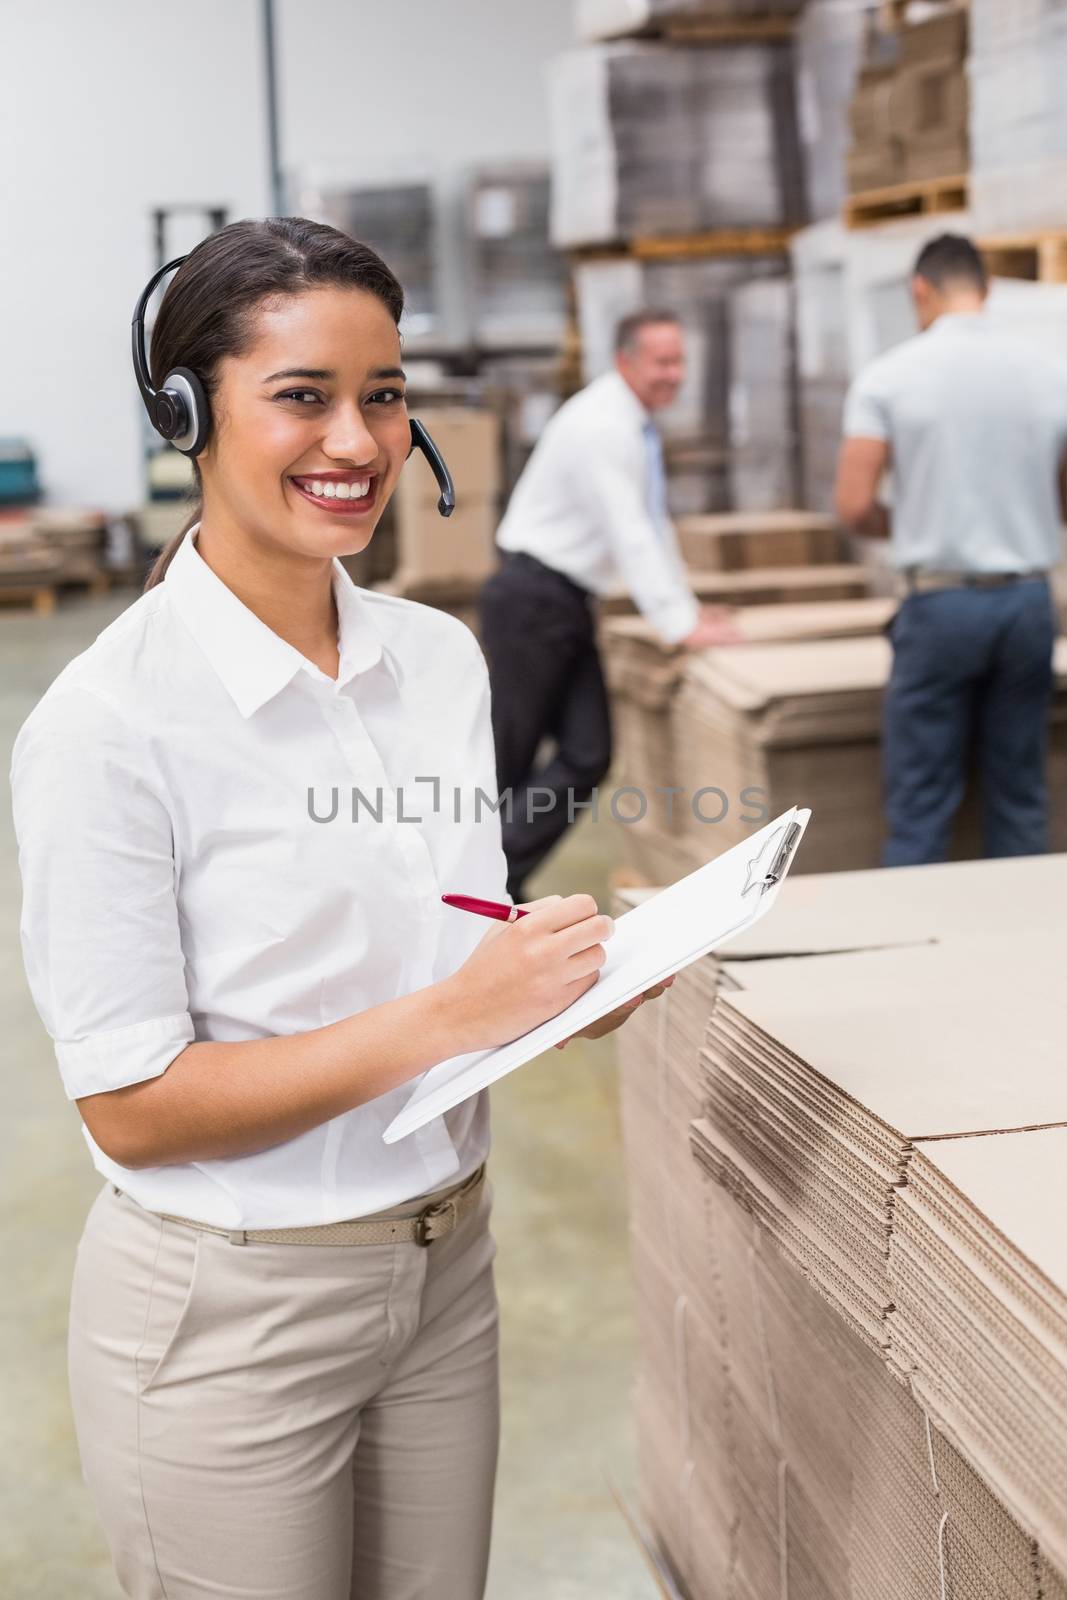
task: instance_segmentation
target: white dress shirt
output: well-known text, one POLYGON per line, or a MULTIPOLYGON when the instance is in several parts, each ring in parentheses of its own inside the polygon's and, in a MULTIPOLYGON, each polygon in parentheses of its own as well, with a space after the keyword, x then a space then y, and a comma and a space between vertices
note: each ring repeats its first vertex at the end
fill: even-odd
MULTIPOLYGON (((485 664, 473 635, 455 619, 428 607, 358 589, 336 560, 333 584, 339 619, 340 674, 333 680, 255 617, 201 558, 192 529, 179 548, 162 583, 139 598, 61 672, 21 728, 14 747, 11 777, 24 894, 21 929, 29 987, 54 1046, 68 1097, 86 1096, 159 1076, 193 1040, 239 1041, 311 1031, 444 978, 460 965, 486 933, 483 920, 441 906, 447 891, 507 899, 498 814, 474 794, 497 795, 485 664)), ((253 1155, 137 1170, 118 1167, 83 1130, 97 1168, 145 1207, 229 1227, 295 1226, 329 1222, 387 1208, 468 1176, 488 1153, 488 1106, 480 1095, 398 1145, 384 1145, 381 1134, 412 1092, 409 1083, 281 1145, 253 1155)))
POLYGON ((700 610, 688 583, 672 523, 654 518, 650 504, 649 453, 644 432, 650 416, 619 372, 614 371, 599 377, 560 407, 547 424, 511 496, 496 542, 502 550, 529 554, 595 594, 603 595, 622 581, 640 611, 668 644, 678 643, 696 627, 700 610))

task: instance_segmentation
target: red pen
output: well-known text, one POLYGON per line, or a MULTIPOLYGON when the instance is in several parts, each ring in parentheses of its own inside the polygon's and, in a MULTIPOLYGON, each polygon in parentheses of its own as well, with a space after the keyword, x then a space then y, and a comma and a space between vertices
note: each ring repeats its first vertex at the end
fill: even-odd
POLYGON ((527 911, 515 906, 457 894, 446 894, 441 897, 444 903, 455 908, 499 921, 512 922, 529 914, 527 911))

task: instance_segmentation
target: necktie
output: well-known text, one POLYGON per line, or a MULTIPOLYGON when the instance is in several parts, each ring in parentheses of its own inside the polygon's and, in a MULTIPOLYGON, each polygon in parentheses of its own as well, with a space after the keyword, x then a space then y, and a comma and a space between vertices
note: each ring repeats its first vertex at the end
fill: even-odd
POLYGON ((652 420, 646 420, 642 428, 646 459, 646 501, 651 518, 658 530, 662 532, 668 520, 667 488, 662 439, 652 420))

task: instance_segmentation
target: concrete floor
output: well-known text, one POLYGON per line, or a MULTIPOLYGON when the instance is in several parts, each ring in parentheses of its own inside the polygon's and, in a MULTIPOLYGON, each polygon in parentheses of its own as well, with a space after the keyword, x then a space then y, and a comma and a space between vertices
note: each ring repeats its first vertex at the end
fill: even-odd
MULTIPOLYGON (((607 1474, 628 1495, 634 1485, 630 1390, 632 1328, 618 1116, 611 1041, 577 1043, 519 1071, 494 1089, 497 1268, 503 1319, 504 1422, 489 1600, 651 1600, 657 1592, 608 1489, 607 1474)), ((0 815, 0 1000, 5 1018, 3 1072, 6 1112, 0 1124, 0 1593, 8 1600, 121 1600, 80 1474, 67 1403, 64 1334, 75 1243, 98 1185, 80 1137, 76 1114, 62 1093, 52 1049, 26 991, 18 942, 19 884, 11 825, 7 759, 15 731, 52 678, 128 601, 129 595, 101 600, 72 600, 47 620, 23 613, 0 614, 0 743, 5 755, 0 815)), ((585 822, 531 887, 537 893, 591 889, 605 904, 611 825, 585 822)))

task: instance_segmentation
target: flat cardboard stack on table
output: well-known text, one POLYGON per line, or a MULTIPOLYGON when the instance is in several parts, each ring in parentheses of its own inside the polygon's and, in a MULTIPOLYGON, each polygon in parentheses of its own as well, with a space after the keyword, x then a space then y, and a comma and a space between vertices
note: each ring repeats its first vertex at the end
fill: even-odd
MULTIPOLYGON (((1067 879, 1067 856, 788 879, 773 914, 723 952, 689 966, 662 1000, 641 1009, 618 1036, 638 1327, 637 1420, 644 1520, 686 1593, 779 1600, 782 1594, 862 1600, 1063 1596, 1067 1563, 1063 1384, 1067 1377, 1067 1264, 1059 1221, 1067 1201, 1067 1095, 1056 1061, 1067 1012, 1053 969, 1067 879), (974 993, 1016 993, 1020 1005, 973 1008, 974 993), (905 1269, 911 1276, 910 1301, 894 1298, 905 1269), (1052 1132, 1022 1131, 1029 1121, 1059 1124, 1052 1132), (973 936, 996 917, 997 935, 973 936)), ((640 902, 642 891, 621 891, 615 910, 640 902)))
MULTIPOLYGON (((796 871, 858 870, 879 863, 883 836, 880 735, 883 698, 892 649, 880 631, 861 637, 803 636, 781 642, 726 646, 689 656, 663 652, 648 631, 632 624, 624 630, 613 621, 604 625, 605 656, 617 736, 619 783, 647 796, 648 807, 636 822, 619 815, 621 852, 626 868, 649 881, 664 881, 668 864, 690 870, 746 837, 759 806, 771 817, 799 799, 814 811, 796 871), (661 796, 671 786, 679 792, 669 806, 661 796)), ((1049 780, 1053 849, 1067 848, 1067 639, 1056 645, 1056 689, 1050 723, 1049 780)), ((977 797, 972 793, 957 820, 953 854, 973 858, 982 854, 977 797)), ((882 629, 893 602, 881 600, 842 608, 842 632, 882 629)), ((796 633, 820 624, 797 607, 796 633)))

